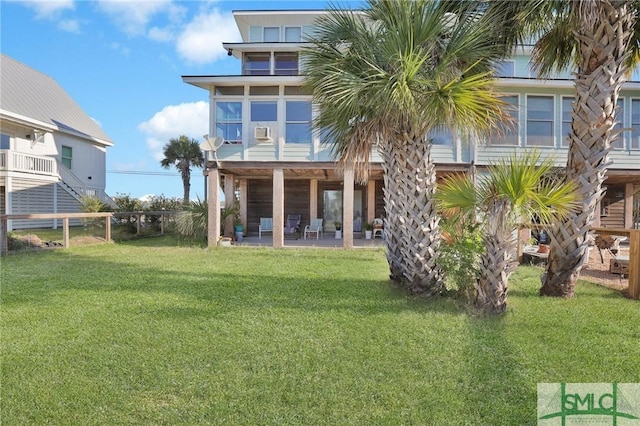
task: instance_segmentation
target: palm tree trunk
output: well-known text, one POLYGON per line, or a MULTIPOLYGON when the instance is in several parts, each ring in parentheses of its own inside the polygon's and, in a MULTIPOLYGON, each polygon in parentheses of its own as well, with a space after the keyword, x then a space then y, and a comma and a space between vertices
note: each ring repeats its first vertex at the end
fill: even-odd
POLYGON ((387 258, 390 269, 390 279, 404 286, 412 293, 430 296, 439 292, 443 286, 442 274, 437 264, 437 253, 440 241, 439 219, 436 210, 436 203, 434 197, 436 181, 435 167, 430 154, 431 143, 422 136, 418 136, 407 130, 401 140, 382 144, 381 151, 385 175, 384 180, 384 194, 386 217, 385 235, 387 247, 387 258))
POLYGON ((595 216, 598 203, 603 194, 602 184, 606 177, 606 171, 609 164, 608 156, 611 144, 617 136, 613 131, 615 123, 615 109, 620 89, 625 80, 625 56, 635 23, 635 19, 625 2, 616 2, 615 6, 609 1, 592 1, 582 0, 580 4, 580 19, 583 25, 576 35, 579 41, 580 61, 575 81, 576 97, 573 105, 569 152, 567 163, 567 178, 578 183, 582 208, 561 224, 557 224, 551 229, 552 236, 551 247, 546 270, 542 277, 541 295, 573 297, 578 276, 588 254, 588 246, 591 240, 589 230, 595 216))
POLYGON ((180 163, 179 168, 181 172, 181 175, 183 183, 183 205, 189 205, 190 199, 190 170, 189 163, 185 160, 181 160, 180 163))
POLYGON ((507 200, 496 200, 486 219, 488 223, 487 235, 484 239, 485 251, 481 256, 480 275, 476 288, 475 307, 485 314, 493 315, 505 313, 507 302, 508 279, 517 266, 514 255, 516 244, 508 224, 509 204, 507 200))

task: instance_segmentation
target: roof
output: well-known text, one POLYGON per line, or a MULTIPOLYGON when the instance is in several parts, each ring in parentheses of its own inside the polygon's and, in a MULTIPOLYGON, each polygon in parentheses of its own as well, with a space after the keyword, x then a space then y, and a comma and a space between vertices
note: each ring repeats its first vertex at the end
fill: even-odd
POLYGON ((104 145, 113 145, 112 141, 96 122, 89 117, 82 109, 54 79, 8 56, 0 54, 0 111, 2 115, 35 126, 40 124, 44 127, 83 137, 104 145))

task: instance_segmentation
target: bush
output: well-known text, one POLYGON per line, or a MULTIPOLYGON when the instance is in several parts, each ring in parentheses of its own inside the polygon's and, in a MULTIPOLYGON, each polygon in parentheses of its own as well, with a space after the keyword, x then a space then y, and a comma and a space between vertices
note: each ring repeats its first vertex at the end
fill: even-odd
MULTIPOLYGON (((143 210, 143 206, 140 200, 131 197, 130 194, 122 194, 118 193, 113 198, 117 206, 116 212, 128 212, 141 211, 143 210)), ((136 216, 124 216, 122 217, 116 217, 116 223, 122 224, 126 224, 127 232, 132 233, 136 233, 136 216)))
MULTIPOLYGON (((85 195, 81 197, 81 206, 82 212, 87 213, 93 213, 110 211, 110 207, 101 201, 98 197, 94 196, 85 195)), ((84 227, 90 229, 98 229, 103 226, 104 220, 100 218, 91 218, 87 219, 83 219, 84 227)))
POLYGON ((445 286, 447 290, 455 293, 469 300, 475 295, 475 284, 479 276, 479 263, 480 255, 484 250, 481 233, 477 225, 468 225, 454 219, 441 221, 444 232, 443 242, 440 248, 439 257, 439 264, 445 274, 445 286))
POLYGON ((176 216, 176 231, 181 235, 185 237, 201 240, 206 238, 207 234, 208 206, 208 202, 203 202, 198 199, 197 201, 193 201, 176 216))
MULTIPOLYGON (((183 210, 184 206, 182 203, 182 198, 170 198, 163 195, 158 196, 153 196, 148 204, 144 210, 147 211, 176 211, 183 210)), ((151 225, 157 229, 159 228, 160 217, 155 215, 149 215, 145 217, 145 222, 151 225)))

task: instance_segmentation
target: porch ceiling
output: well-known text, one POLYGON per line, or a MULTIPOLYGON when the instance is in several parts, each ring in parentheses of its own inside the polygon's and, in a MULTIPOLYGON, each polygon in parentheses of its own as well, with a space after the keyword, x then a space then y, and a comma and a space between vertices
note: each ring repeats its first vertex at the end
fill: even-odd
MULTIPOLYGON (((272 178, 274 169, 283 169, 285 179, 307 179, 330 180, 342 180, 342 174, 336 162, 254 162, 248 161, 238 162, 222 161, 218 165, 219 172, 223 174, 232 174, 239 178, 259 179, 261 178, 268 179, 272 178)), ((445 165, 438 165, 437 170, 438 174, 453 172, 465 172, 469 170, 469 165, 465 164, 447 164, 445 165)), ((377 180, 383 179, 384 173, 381 164, 377 163, 370 164, 370 179, 377 180)), ((209 162, 208 167, 216 167, 216 162, 209 162)))

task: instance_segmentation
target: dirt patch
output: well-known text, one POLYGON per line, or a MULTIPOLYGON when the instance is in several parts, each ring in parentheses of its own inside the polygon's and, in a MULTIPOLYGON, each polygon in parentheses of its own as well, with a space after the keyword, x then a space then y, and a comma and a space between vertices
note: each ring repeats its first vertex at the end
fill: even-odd
MULTIPOLYGON (((589 261, 583 268, 579 278, 619 291, 627 291, 629 284, 629 276, 610 272, 610 260, 614 258, 612 253, 608 250, 600 250, 596 247, 590 247, 589 261)), ((629 251, 628 247, 621 246, 619 251, 618 256, 624 256, 629 257, 629 251)))

